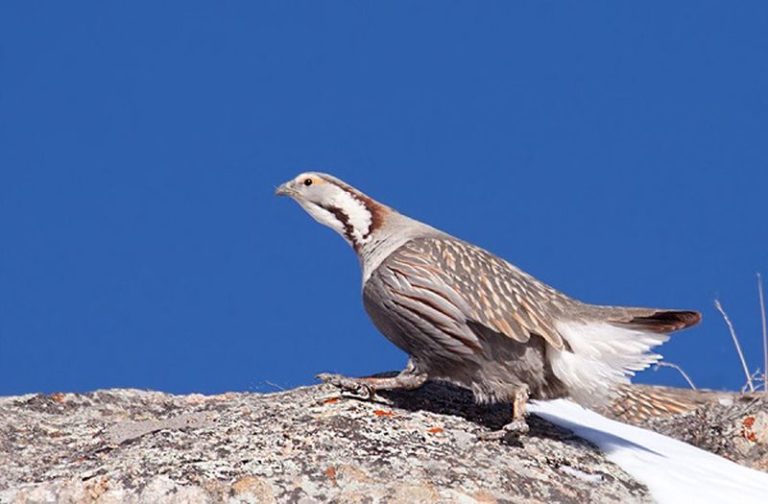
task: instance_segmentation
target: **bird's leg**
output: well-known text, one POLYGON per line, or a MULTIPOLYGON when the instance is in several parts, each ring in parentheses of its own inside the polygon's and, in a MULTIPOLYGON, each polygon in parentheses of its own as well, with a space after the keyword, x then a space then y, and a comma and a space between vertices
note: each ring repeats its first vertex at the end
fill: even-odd
POLYGON ((344 391, 359 395, 366 399, 371 399, 377 391, 398 389, 413 390, 419 388, 426 382, 428 378, 427 374, 418 371, 410 360, 405 369, 395 376, 391 377, 374 377, 352 378, 336 374, 322 373, 316 376, 318 379, 327 384, 335 386, 344 391))
POLYGON ((529 391, 527 386, 517 390, 514 395, 513 406, 512 419, 510 423, 506 424, 503 428, 505 431, 519 435, 521 434, 525 434, 530 430, 525 418, 527 401, 529 397, 529 391))
POLYGON ((498 440, 503 439, 508 435, 518 437, 529 432, 529 427, 525 419, 526 406, 529 395, 529 391, 527 385, 515 390, 512 405, 512 418, 510 422, 506 424, 499 430, 480 434, 478 437, 482 440, 498 440))

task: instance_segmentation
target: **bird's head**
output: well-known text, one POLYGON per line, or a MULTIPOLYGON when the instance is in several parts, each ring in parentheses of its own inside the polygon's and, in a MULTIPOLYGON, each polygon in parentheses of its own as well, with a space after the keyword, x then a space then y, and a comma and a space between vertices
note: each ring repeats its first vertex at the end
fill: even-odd
POLYGON ((277 187, 276 194, 289 196, 302 206, 315 220, 335 230, 358 251, 368 242, 375 231, 382 226, 385 218, 392 210, 374 200, 358 190, 331 175, 315 172, 305 172, 277 187))

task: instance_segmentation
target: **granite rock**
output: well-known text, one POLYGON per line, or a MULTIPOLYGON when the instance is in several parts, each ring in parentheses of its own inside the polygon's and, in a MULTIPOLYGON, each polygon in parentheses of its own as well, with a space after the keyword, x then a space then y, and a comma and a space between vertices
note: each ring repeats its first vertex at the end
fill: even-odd
POLYGON ((287 502, 397 503, 612 502, 630 503, 651 502, 647 489, 609 461, 591 444, 535 416, 530 417, 530 435, 503 443, 478 441, 477 434, 500 427, 511 414, 507 406, 485 407, 475 405, 468 392, 445 384, 429 384, 417 392, 392 392, 375 403, 340 396, 333 388, 322 385, 269 394, 174 395, 157 392, 125 389, 107 390, 83 394, 61 393, 0 398, 0 503, 66 502, 79 503, 193 503, 202 502, 259 503, 287 502))

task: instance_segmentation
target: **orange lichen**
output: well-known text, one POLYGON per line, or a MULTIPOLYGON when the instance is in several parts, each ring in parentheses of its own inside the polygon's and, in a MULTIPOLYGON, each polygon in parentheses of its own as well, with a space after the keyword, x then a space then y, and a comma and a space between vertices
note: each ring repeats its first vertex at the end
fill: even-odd
POLYGON ((328 466, 325 471, 324 470, 326 476, 332 481, 335 482, 336 478, 337 472, 334 466, 328 466))
POLYGON ((380 417, 393 417, 394 415, 395 414, 391 411, 387 411, 378 409, 373 412, 375 416, 380 417))
POLYGON ((755 422, 755 416, 746 416, 742 421, 743 428, 742 433, 743 437, 749 441, 753 442, 757 442, 757 436, 754 431, 751 430, 755 422))
POLYGON ((444 429, 441 427, 432 427, 427 430, 427 432, 434 434, 436 434, 444 432, 444 429))
POLYGON ((323 404, 331 404, 336 403, 340 400, 339 399, 338 397, 330 397, 332 398, 328 398, 323 401, 323 404))

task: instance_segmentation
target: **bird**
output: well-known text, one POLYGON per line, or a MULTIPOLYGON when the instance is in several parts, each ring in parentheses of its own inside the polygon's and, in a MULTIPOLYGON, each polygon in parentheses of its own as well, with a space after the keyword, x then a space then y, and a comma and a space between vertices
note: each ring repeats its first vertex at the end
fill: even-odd
POLYGON ((650 350, 668 339, 670 333, 693 326, 702 319, 698 311, 597 305, 585 303, 562 293, 487 250, 403 214, 330 174, 306 171, 279 186, 274 193, 294 199, 313 219, 337 232, 354 250, 361 266, 363 306, 377 329, 410 357, 405 368, 395 376, 354 378, 325 372, 317 376, 323 382, 370 397, 380 391, 396 389, 415 390, 430 380, 446 381, 471 390, 477 403, 512 403, 512 417, 502 428, 484 435, 483 439, 498 439, 527 433, 526 406, 530 399, 544 400, 567 397, 589 408, 604 405, 625 389, 634 373, 658 361, 662 357, 650 350))

